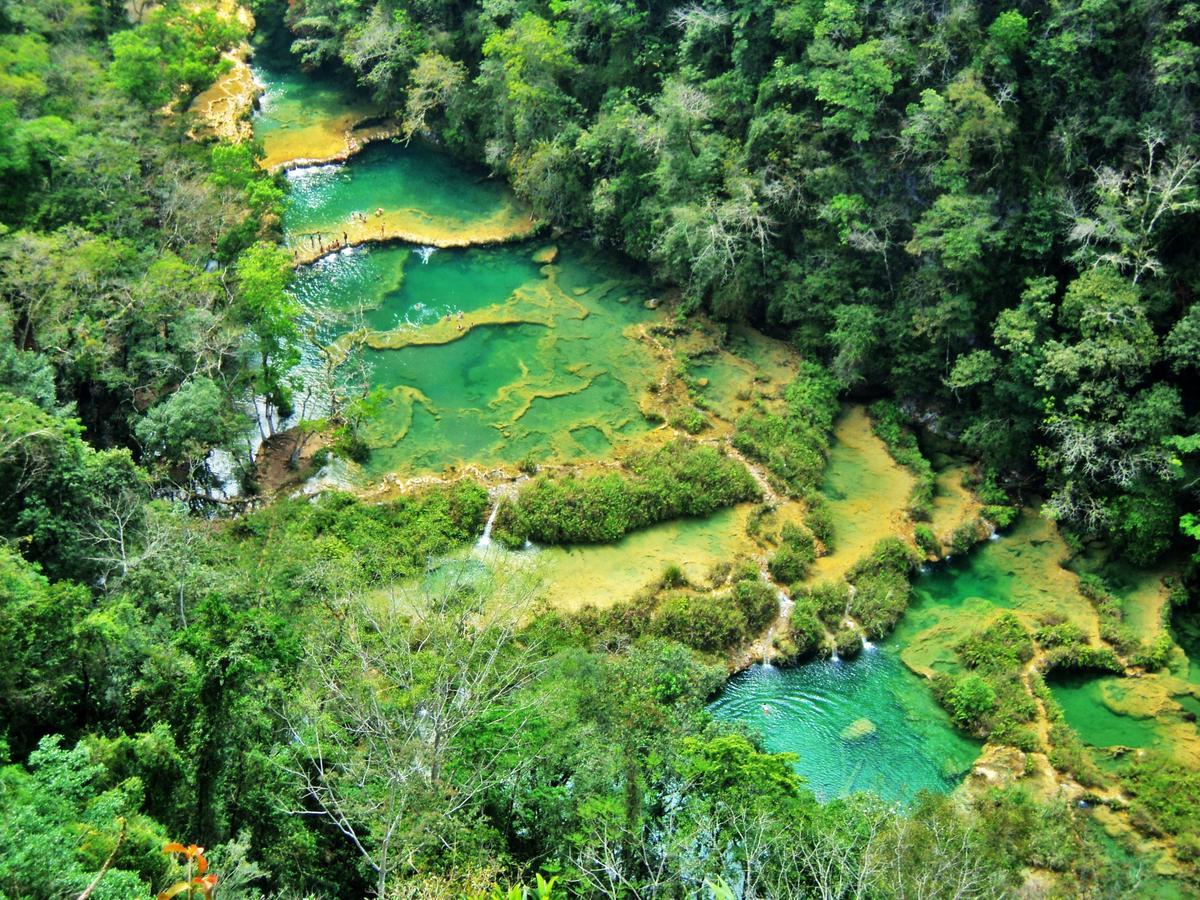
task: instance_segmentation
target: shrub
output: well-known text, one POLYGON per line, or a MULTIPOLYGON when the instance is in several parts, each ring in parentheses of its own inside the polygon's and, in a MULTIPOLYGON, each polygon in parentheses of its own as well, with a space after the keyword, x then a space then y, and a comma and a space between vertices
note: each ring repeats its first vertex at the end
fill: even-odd
POLYGON ((731 593, 732 598, 745 617, 750 633, 757 634, 767 627, 779 615, 779 602, 776 590, 770 585, 764 582, 756 576, 751 579, 740 580, 734 584, 731 593))
POLYGON ((1109 647, 1094 647, 1083 644, 1068 644, 1062 646, 1054 647, 1047 652, 1044 659, 1044 670, 1048 672, 1055 670, 1097 671, 1120 673, 1124 671, 1124 667, 1114 651, 1109 647))
POLYGON ((800 659, 809 658, 816 654, 824 641, 825 628, 812 601, 800 601, 794 605, 791 616, 792 639, 796 649, 796 657, 800 659))
POLYGON ((758 485, 742 464, 712 448, 681 441, 629 460, 623 473, 609 473, 581 478, 553 478, 541 476, 523 485, 516 503, 503 508, 496 530, 505 532, 518 542, 528 539, 550 544, 612 542, 630 531, 672 518, 708 515, 717 509, 759 497, 758 485))
POLYGON ((955 554, 963 554, 970 550, 980 539, 980 530, 978 522, 969 522, 961 525, 953 532, 950 543, 950 553, 955 554))
POLYGON ((828 434, 838 410, 836 380, 820 366, 809 362, 802 362, 795 381, 785 391, 786 411, 781 415, 773 412, 760 402, 745 412, 737 421, 733 441, 736 448, 762 463, 782 482, 793 496, 802 496, 820 483, 824 468, 828 434))
POLYGON ((652 616, 651 627, 655 634, 675 640, 697 650, 715 652, 734 646, 748 634, 747 618, 729 594, 695 595, 680 594, 668 598, 660 603, 652 616))
POLYGON ((1019 513, 1019 508, 1015 506, 1003 505, 985 505, 981 512, 983 518, 992 523, 996 528, 1001 530, 1010 526, 1016 519, 1019 513))
POLYGON ((1173 644, 1171 637, 1168 633, 1164 632, 1157 637, 1153 642, 1143 645, 1131 660, 1132 664, 1152 671, 1164 668, 1167 664, 1173 644))
POLYGON ((1034 636, 1037 642, 1044 648, 1059 647, 1086 643, 1087 638, 1081 627, 1071 621, 1066 621, 1056 624, 1043 626, 1037 629, 1034 636))
POLYGON ((1095 787, 1101 785, 1105 779, 1088 752, 1071 729, 1061 720, 1053 723, 1050 728, 1048 758, 1054 767, 1069 774, 1085 787, 1095 787))
POLYGON ((914 537, 918 547, 926 556, 933 557, 941 556, 941 543, 938 539, 933 531, 929 526, 922 524, 917 524, 914 529, 914 537))
POLYGON ((708 427, 708 420, 698 408, 693 406, 678 411, 671 416, 669 423, 672 427, 682 430, 694 436, 708 427))
POLYGON ((919 559, 915 550, 898 538, 886 538, 877 543, 871 554, 854 565, 847 576, 854 589, 850 602, 850 609, 869 637, 880 638, 889 633, 908 607, 911 591, 908 575, 919 559))
POLYGON ((835 548, 835 534, 832 516, 821 495, 812 494, 806 499, 807 509, 805 517, 805 524, 816 539, 820 541, 826 553, 831 553, 835 548))
POLYGON ((946 695, 946 705, 956 722, 967 727, 978 728, 982 719, 996 708, 996 693, 990 684, 979 675, 971 674, 958 678, 946 695))
POLYGON ((995 673, 1004 673, 1016 671, 1032 658, 1034 649, 1026 629, 1013 613, 1004 613, 986 627, 967 637, 956 646, 956 651, 967 667, 995 673))
POLYGON ((842 620, 848 610, 850 599, 849 585, 840 581, 821 582, 810 590, 811 605, 823 621, 837 624, 842 620))
POLYGON ((789 523, 783 527, 781 535, 781 544, 771 557, 768 564, 772 576, 776 581, 787 584, 795 583, 804 578, 816 557, 815 545, 812 535, 805 530, 789 523))
POLYGON ((687 584, 687 580, 683 569, 677 563, 669 563, 664 568, 659 580, 661 587, 666 588, 674 588, 681 587, 687 584))
POLYGON ((916 479, 910 494, 908 507, 909 515, 915 520, 927 520, 931 517, 936 478, 931 465, 921 452, 915 435, 906 425, 906 416, 896 403, 889 401, 878 401, 870 407, 873 429, 885 444, 894 460, 912 472, 916 479))
POLYGON ((848 659, 858 656, 863 648, 862 637, 858 632, 850 628, 839 628, 834 635, 834 644, 840 656, 848 659))

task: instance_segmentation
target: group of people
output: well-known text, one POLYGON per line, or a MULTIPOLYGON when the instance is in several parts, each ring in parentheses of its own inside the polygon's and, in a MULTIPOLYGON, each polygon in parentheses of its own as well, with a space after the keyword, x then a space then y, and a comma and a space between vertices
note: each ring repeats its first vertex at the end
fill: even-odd
MULTIPOLYGON (((324 236, 318 232, 309 234, 305 236, 309 242, 316 245, 320 253, 335 252, 345 247, 351 246, 347 230, 344 230, 341 240, 334 237, 328 245, 324 244, 324 236)), ((365 213, 355 211, 351 213, 351 222, 366 224, 368 219, 365 213)), ((375 210, 375 217, 382 217, 384 211, 381 206, 375 210)), ((293 259, 299 261, 299 250, 295 249, 293 253, 293 259)), ((380 222, 380 236, 384 235, 384 226, 380 222)))

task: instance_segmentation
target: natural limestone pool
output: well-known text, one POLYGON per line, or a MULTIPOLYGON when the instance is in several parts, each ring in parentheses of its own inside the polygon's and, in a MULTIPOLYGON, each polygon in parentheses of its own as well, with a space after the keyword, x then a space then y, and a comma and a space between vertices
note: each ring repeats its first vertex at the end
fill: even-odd
POLYGON ((757 665, 733 678, 709 709, 720 719, 742 723, 761 733, 766 750, 796 754, 795 768, 819 797, 826 800, 860 791, 871 791, 888 800, 910 801, 919 790, 948 791, 958 784, 978 755, 978 745, 957 733, 946 714, 936 705, 924 680, 905 668, 893 646, 882 645, 850 661, 818 661, 795 667, 779 668, 757 665))

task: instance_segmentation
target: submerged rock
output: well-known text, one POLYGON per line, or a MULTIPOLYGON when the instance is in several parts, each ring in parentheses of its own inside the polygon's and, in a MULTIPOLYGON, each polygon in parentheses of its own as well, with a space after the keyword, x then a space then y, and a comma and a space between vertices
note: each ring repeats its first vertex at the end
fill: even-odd
POLYGON ((661 302, 659 298, 649 298, 644 302, 644 306, 648 309, 657 309, 661 302))
POLYGON ((861 740, 872 735, 876 732, 876 726, 870 719, 863 717, 856 720, 841 731, 840 736, 843 741, 856 741, 861 740))
POLYGON ((532 256, 532 261, 539 264, 550 264, 555 262, 559 254, 559 248, 555 245, 549 245, 538 250, 532 256))

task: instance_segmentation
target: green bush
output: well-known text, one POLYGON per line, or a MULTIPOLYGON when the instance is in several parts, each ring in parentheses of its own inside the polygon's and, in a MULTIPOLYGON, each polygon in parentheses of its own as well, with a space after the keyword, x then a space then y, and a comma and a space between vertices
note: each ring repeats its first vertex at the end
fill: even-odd
POLYGON ((1010 526, 1016 519, 1019 514, 1019 507, 1007 505, 985 505, 981 512, 982 517, 993 524, 998 530, 1002 530, 1010 526))
POLYGON ((654 633, 677 641, 699 651, 716 652, 734 646, 748 635, 748 625, 744 614, 733 597, 727 594, 703 595, 680 594, 667 598, 659 604, 651 619, 651 628, 654 633))
POLYGON ((770 625, 779 615, 779 601, 776 589, 763 581, 756 574, 753 578, 736 581, 730 595, 745 617, 750 634, 758 634, 770 625))
POLYGON ((816 558, 815 544, 812 534, 790 523, 784 526, 781 533, 781 544, 771 556, 768 565, 772 577, 775 581, 785 584, 792 584, 803 579, 816 558))
POLYGON ((806 507, 805 524, 816 539, 820 541, 824 548, 826 554, 833 552, 835 548, 835 530, 832 516, 823 498, 818 494, 810 494, 806 499, 806 507))
POLYGON ((980 528, 978 522, 968 522, 957 527, 952 535, 950 543, 950 552, 957 555, 966 554, 980 539, 980 528))
POLYGON ((733 443, 738 450, 764 464, 786 487, 793 496, 801 496, 815 489, 821 481, 828 447, 828 434, 838 410, 836 382, 828 372, 813 363, 803 362, 795 380, 785 391, 786 410, 782 415, 771 411, 763 403, 757 403, 737 420, 733 443))
POLYGON ((626 464, 626 471, 579 478, 553 478, 541 476, 526 483, 514 504, 504 507, 496 528, 517 542, 527 539, 549 544, 611 542, 636 529, 673 518, 708 515, 720 508, 759 498, 759 486, 741 463, 710 447, 679 441, 651 453, 631 458, 626 464))
POLYGON ((941 555, 941 543, 938 539, 933 531, 929 526, 922 524, 917 524, 914 529, 914 537, 919 549, 929 557, 937 557, 941 555))
POLYGON ((1060 647, 1071 645, 1085 644, 1087 640, 1086 635, 1081 627, 1071 621, 1065 621, 1054 625, 1043 625, 1036 630, 1034 636, 1039 645, 1045 648, 1060 647))
POLYGON ((813 608, 823 621, 831 623, 836 627, 842 620, 847 612, 850 600, 850 592, 849 585, 841 581, 826 581, 814 586, 809 593, 813 608))
POLYGON ((907 609, 911 594, 909 574, 920 559, 915 550, 898 538, 885 538, 876 544, 871 554, 854 565, 846 577, 854 589, 849 608, 868 636, 877 639, 886 636, 907 609))
POLYGON ((993 673, 1006 673, 1018 670, 1033 657, 1034 648, 1026 629, 1013 613, 1003 613, 985 628, 974 633, 960 642, 955 649, 967 667, 993 673))
POLYGON ((1142 667, 1150 671, 1158 670, 1166 667, 1170 657, 1170 652, 1174 644, 1170 635, 1164 631, 1154 641, 1142 645, 1141 649, 1134 655, 1131 661, 1133 665, 1142 667))
POLYGON ((1072 730, 1062 720, 1053 722, 1050 729, 1048 756, 1049 760, 1054 767, 1069 774, 1085 787, 1097 787, 1104 783, 1104 777, 1089 753, 1072 730))
POLYGON ((698 408, 693 406, 675 412, 669 419, 669 424, 673 427, 684 431, 694 436, 709 426, 708 420, 698 408))
POLYGON ((675 563, 669 563, 664 568, 659 580, 660 586, 664 588, 677 588, 687 585, 687 579, 682 567, 675 563))
POLYGON ((983 718, 995 710, 997 703, 996 692, 987 680, 976 674, 970 674, 961 677, 955 681, 953 687, 946 693, 946 705, 956 722, 968 728, 978 728, 983 718))
POLYGON ((814 604, 809 600, 795 602, 791 616, 792 639, 795 645, 797 659, 805 659, 814 656, 823 644, 826 630, 814 604))
POLYGON ((844 627, 837 630, 834 635, 834 644, 840 657, 850 659, 858 656, 864 647, 861 635, 853 629, 844 627))

